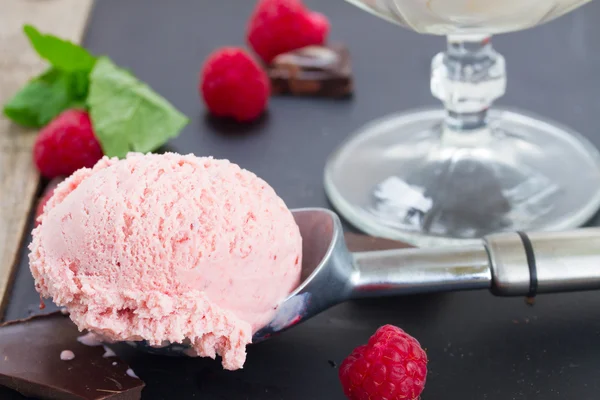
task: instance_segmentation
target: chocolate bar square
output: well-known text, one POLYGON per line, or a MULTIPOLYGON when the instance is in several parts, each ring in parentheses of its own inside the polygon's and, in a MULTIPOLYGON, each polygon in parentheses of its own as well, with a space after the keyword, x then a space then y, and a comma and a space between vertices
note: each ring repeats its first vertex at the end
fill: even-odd
POLYGON ((102 346, 91 346, 77 340, 82 334, 68 316, 60 312, 38 316, 22 320, 8 322, 0 325, 0 385, 13 389, 28 397, 57 400, 139 400, 145 384, 129 369, 128 365, 102 346), (63 358, 63 351, 68 357, 63 358))
POLYGON ((314 96, 338 98, 351 95, 353 91, 353 82, 349 52, 346 46, 339 44, 328 46, 309 46, 296 50, 278 55, 272 62, 268 68, 268 72, 272 87, 272 94, 279 95, 285 94, 297 96, 314 96))

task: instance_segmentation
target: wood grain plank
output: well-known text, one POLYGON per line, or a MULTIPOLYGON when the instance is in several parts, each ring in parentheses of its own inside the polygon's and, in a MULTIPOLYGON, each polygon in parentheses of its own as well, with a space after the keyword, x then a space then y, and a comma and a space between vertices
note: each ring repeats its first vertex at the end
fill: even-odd
POLYGON ((369 236, 361 234, 346 232, 345 235, 345 239, 348 249, 353 252, 376 251, 395 249, 410 248, 415 246, 413 246, 404 242, 382 238, 369 236))
MULTIPOLYGON (((47 65, 34 53, 22 31, 22 25, 28 23, 34 25, 43 32, 51 33, 78 43, 82 40, 93 0, 0 0, 0 104, 4 104, 16 91, 32 77, 42 71, 47 65)), ((32 163, 31 151, 36 131, 23 129, 9 122, 4 116, 0 116, 0 317, 2 317, 8 296, 13 274, 27 221, 39 181, 39 177, 32 163)))

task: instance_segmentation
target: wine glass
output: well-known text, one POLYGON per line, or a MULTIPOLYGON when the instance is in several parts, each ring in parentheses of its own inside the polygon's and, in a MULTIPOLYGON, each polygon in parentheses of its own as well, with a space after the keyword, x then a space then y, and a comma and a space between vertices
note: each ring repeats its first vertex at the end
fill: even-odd
POLYGON ((490 38, 493 34, 530 28, 558 17, 592 0, 347 0, 378 16, 419 33, 447 35, 447 49, 433 58, 431 73, 431 93, 444 103, 445 109, 425 109, 391 115, 369 123, 345 141, 328 159, 325 171, 325 189, 333 205, 351 224, 372 235, 407 241, 420 246, 473 242, 492 232, 528 230, 558 230, 576 227, 587 221, 600 206, 600 154, 590 142, 569 128, 547 119, 507 109, 490 109, 492 102, 504 94, 506 84, 505 59, 493 49, 490 38))

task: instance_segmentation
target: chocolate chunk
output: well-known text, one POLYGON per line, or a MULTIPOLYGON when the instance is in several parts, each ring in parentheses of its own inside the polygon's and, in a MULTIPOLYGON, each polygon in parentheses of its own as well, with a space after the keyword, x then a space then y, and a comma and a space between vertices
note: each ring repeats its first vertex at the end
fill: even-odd
POLYGON ((274 59, 268 69, 269 76, 271 80, 273 94, 289 94, 299 96, 308 95, 326 97, 343 97, 352 94, 353 86, 350 58, 348 50, 344 45, 332 45, 330 46, 309 46, 293 51, 281 54, 274 59))
POLYGON ((145 383, 128 372, 130 367, 119 359, 114 357, 104 358, 105 351, 102 346, 90 347, 77 341, 78 336, 82 335, 69 317, 59 312, 32 317, 23 320, 13 321, 0 325, 0 384, 17 391, 26 396, 42 399, 67 400, 139 400, 145 383), (75 358, 61 360, 61 353, 66 350, 72 352, 75 358))

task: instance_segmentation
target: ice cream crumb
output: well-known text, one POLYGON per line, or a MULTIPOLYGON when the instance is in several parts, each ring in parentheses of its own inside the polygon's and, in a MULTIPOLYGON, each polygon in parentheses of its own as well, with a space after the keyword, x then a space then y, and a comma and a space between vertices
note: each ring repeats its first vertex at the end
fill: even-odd
POLYGON ((162 348, 168 347, 170 344, 171 343, 167 340, 163 340, 160 344, 156 345, 150 345, 150 347, 159 349, 162 348))
POLYGON ((133 378, 135 378, 139 379, 139 378, 134 372, 131 368, 128 368, 126 372, 127 375, 133 378))
POLYGON ((116 360, 115 362, 112 362, 112 366, 116 366, 117 364, 116 360))
POLYGON ((64 315, 68 315, 69 313, 67 309, 63 307, 63 308, 60 309, 60 312, 64 315))
POLYGON ((60 354, 60 359, 64 361, 69 361, 74 359, 75 357, 74 353, 72 351, 68 350, 63 350, 60 354))
POLYGON ((102 345, 102 343, 99 339, 94 333, 90 332, 86 334, 78 337, 77 341, 87 346, 91 346, 93 347, 102 345))
POLYGON ((116 357, 116 353, 111 349, 108 347, 104 345, 103 347, 105 351, 103 358, 116 357))

